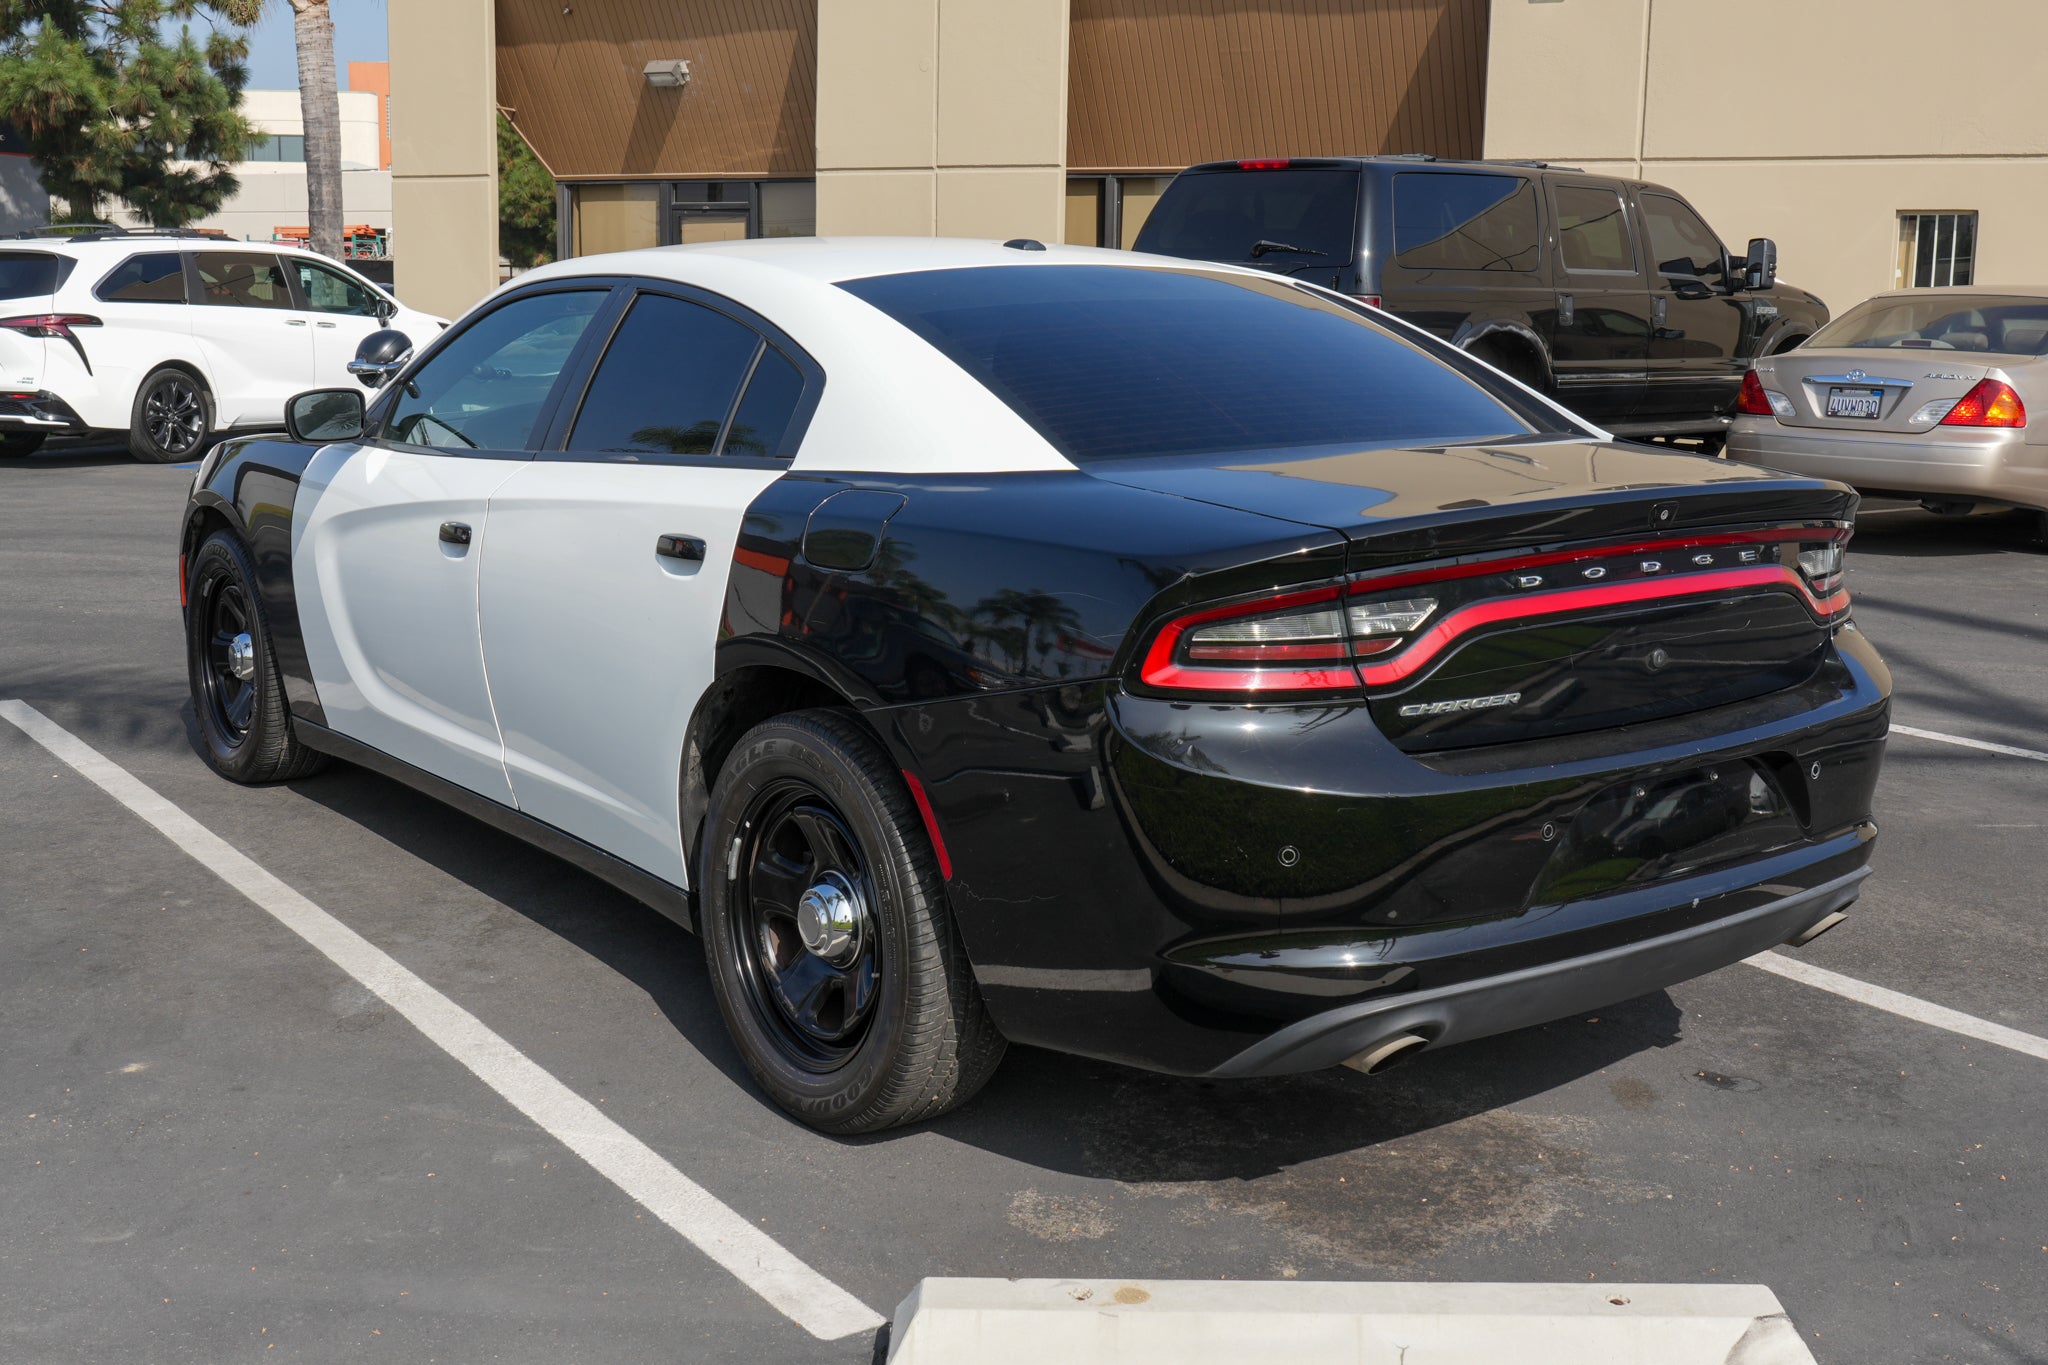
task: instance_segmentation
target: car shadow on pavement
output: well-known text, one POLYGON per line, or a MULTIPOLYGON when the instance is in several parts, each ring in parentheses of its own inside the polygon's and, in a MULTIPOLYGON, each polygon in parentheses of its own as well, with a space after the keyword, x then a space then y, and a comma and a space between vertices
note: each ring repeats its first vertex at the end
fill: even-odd
MULTIPOLYGON (((1456 1126, 1678 1039, 1681 1013, 1661 991, 1590 1015, 1423 1056, 1392 1072, 1369 1078, 1344 1069, 1258 1080, 1218 1081, 1170 1077, 1027 1047, 1013 1047, 991 1084, 969 1105, 924 1127, 951 1140, 1048 1170, 1137 1184, 1256 1180, 1324 1158, 1456 1126)), ((386 778, 344 764, 293 784, 295 790, 567 940, 644 991, 691 1047, 764 1105, 726 1035, 712 995, 698 939, 653 910, 573 867, 386 778)), ((1535 1160, 1523 1149, 1548 1140, 1519 1121, 1493 1120, 1464 1130, 1478 1167, 1535 1160)), ((897 1133, 842 1140, 851 1147, 890 1141, 897 1133)))
POLYGON ((2035 520, 2032 514, 2015 511, 1990 512, 1959 516, 1940 516, 1906 504, 1886 504, 1859 515, 1850 547, 1851 563, 1859 555, 1911 558, 1974 556, 2039 550, 2034 542, 2035 520))

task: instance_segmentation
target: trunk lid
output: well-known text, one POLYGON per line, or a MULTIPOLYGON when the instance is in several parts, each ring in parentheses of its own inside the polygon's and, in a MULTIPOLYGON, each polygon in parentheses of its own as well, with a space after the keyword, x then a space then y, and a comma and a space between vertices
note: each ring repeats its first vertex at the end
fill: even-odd
POLYGON ((1782 395, 1792 404, 1792 414, 1777 417, 1787 427, 1900 433, 1926 431, 1940 421, 1940 414, 1916 419, 1931 402, 1954 404, 1986 377, 2004 378, 1995 365, 1955 349, 1813 350, 1804 348, 1757 361, 1755 369, 1765 388, 1782 395))
POLYGON ((1090 469, 1097 478, 1336 529, 1348 537, 1349 603, 1403 609, 1425 600, 1429 614, 1388 652, 1358 659, 1365 695, 1379 728, 1404 750, 1432 751, 1609 728, 1744 700, 1805 682, 1821 664, 1846 606, 1837 575, 1810 575, 1799 555, 1842 543, 1856 496, 1842 486, 1712 459, 1590 441, 1533 439, 1459 446, 1231 459, 1230 465, 1107 461, 1090 469))

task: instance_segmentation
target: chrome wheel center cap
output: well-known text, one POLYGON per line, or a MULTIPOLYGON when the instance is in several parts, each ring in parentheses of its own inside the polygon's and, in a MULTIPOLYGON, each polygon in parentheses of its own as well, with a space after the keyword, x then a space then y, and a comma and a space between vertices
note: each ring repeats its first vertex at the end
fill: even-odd
POLYGON ((248 633, 244 632, 236 635, 227 647, 229 669, 237 679, 246 682, 254 678, 255 668, 252 638, 248 633))
POLYGON ((824 879, 804 892, 798 903, 796 916, 799 934, 806 950, 837 965, 844 965, 858 954, 865 925, 865 911, 852 887, 838 873, 827 873, 824 879))

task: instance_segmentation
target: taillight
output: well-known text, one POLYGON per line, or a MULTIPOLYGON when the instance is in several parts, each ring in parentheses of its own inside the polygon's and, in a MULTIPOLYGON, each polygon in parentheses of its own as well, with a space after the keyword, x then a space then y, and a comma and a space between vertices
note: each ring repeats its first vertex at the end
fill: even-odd
POLYGON ((1247 692, 1311 692, 1354 691, 1362 685, 1352 661, 1398 649, 1435 609, 1437 601, 1423 596, 1350 602, 1341 588, 1327 587, 1192 613, 1169 622, 1154 638, 1139 673, 1144 684, 1171 690, 1247 692))
POLYGON ((1285 158, 1241 159, 1235 162, 1239 170, 1261 170, 1284 169, 1288 168, 1290 164, 1290 159, 1285 158))
POLYGON ((71 328, 89 326, 96 327, 102 325, 101 319, 91 315, 51 313, 0 318, 0 329, 13 330, 30 336, 55 337, 72 340, 71 328))
POLYGON ((1744 374, 1737 406, 1739 413, 1746 415, 1772 416, 1773 412, 1758 375, 1753 369, 1744 374))
POLYGON ((2025 406, 2011 386, 2001 381, 1984 379, 1955 404, 1941 420, 1941 425, 2006 428, 2023 428, 2026 424, 2025 406))

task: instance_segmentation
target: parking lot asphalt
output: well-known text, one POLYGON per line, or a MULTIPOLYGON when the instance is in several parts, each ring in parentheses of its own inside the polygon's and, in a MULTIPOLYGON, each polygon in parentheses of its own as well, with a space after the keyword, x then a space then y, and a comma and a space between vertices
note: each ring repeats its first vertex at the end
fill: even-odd
MULTIPOLYGON (((190 475, 100 455, 0 463, 0 687, 78 737, 419 976, 796 1255, 885 1317, 922 1275, 1759 1282, 1772 1286, 1822 1362, 2048 1361, 2048 1063, 1742 965, 1585 1017, 1433 1054, 1378 1079, 1343 1071, 1241 1084, 1175 1080, 1019 1048, 976 1102, 937 1123, 876 1139, 828 1139, 789 1122, 754 1093, 720 1027, 695 939, 603 884, 388 781, 346 766, 282 787, 239 789, 212 776, 191 749, 175 575, 175 521, 190 475)), ((0 1361, 873 1360, 874 1333, 821 1341, 787 1319, 512 1107, 369 991, 12 725, 0 725, 0 1361)), ((1880 791, 1878 871, 1845 925, 1798 956, 1833 971, 2029 1033, 2048 1037, 2048 763, 1895 735, 1880 791)), ((2026 549, 2019 520, 1872 505, 1849 556, 1856 618, 1894 666, 1899 725, 2048 753, 2048 555, 2026 549)))

